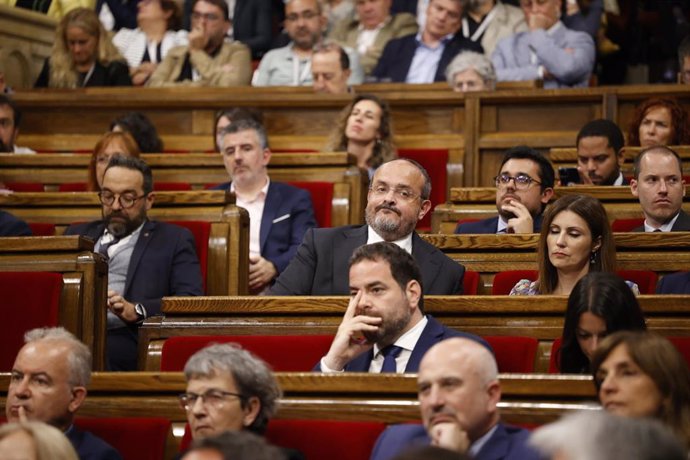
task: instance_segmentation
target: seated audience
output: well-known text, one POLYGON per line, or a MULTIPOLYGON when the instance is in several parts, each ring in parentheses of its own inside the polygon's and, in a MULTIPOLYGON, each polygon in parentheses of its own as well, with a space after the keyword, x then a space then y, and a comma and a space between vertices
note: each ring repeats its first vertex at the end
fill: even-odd
POLYGON ((496 89, 496 76, 493 64, 485 55, 470 51, 465 51, 458 54, 450 63, 447 67, 445 73, 449 85, 455 92, 492 91, 496 89))
POLYGON ((103 86, 131 86, 131 80, 126 62, 112 42, 93 10, 84 8, 75 8, 62 18, 57 27, 55 38, 50 57, 45 60, 43 67, 35 83, 35 87, 68 88, 103 86))
POLYGON ((353 18, 355 11, 354 0, 327 0, 323 2, 324 13, 327 19, 327 31, 332 31, 335 25, 343 20, 353 18))
POLYGON ((467 1, 467 11, 463 18, 461 32, 464 37, 480 44, 486 56, 490 57, 494 51, 498 42, 503 39, 519 32, 527 31, 528 29, 523 12, 515 6, 498 0, 467 1))
POLYGON ((352 90, 348 84, 348 80, 351 74, 349 58, 348 55, 342 47, 334 42, 325 41, 320 44, 317 44, 313 51, 311 66, 312 78, 314 91, 318 93, 337 94, 346 94, 352 90))
POLYGON ((345 151, 356 156, 358 168, 368 170, 370 180, 375 171, 380 165, 397 157, 393 139, 390 109, 388 103, 376 96, 368 94, 354 96, 353 101, 341 111, 336 127, 330 136, 326 151, 345 151))
POLYGON ((423 295, 419 268, 410 254, 395 244, 386 242, 379 242, 362 246, 355 250, 349 262, 349 279, 351 298, 344 316, 329 350, 314 370, 328 373, 333 372, 412 373, 418 370, 420 361, 428 349, 436 343, 451 337, 465 337, 487 346, 483 340, 473 335, 462 333, 445 327, 429 315, 423 313, 423 295))
POLYGON ((687 454, 678 439, 660 422, 650 419, 630 419, 614 416, 602 411, 583 410, 579 412, 568 414, 558 421, 538 428, 531 436, 529 442, 545 458, 564 460, 610 460, 614 459, 657 460, 683 460, 687 458, 687 454))
POLYGON ((685 145, 690 144, 690 129, 688 122, 687 112, 676 100, 668 98, 649 98, 636 107, 628 132, 628 145, 646 147, 657 145, 685 145))
POLYGON ((15 142, 19 132, 19 128, 21 120, 21 112, 19 108, 12 98, 4 94, 0 94, 0 153, 6 153, 29 154, 35 153, 35 151, 26 147, 17 146, 15 142))
POLYGON ((141 153, 163 153, 163 143, 159 136, 155 126, 146 115, 140 112, 130 112, 117 118, 110 123, 110 130, 116 132, 124 131, 130 134, 136 142, 141 153))
POLYGON ((687 35, 681 42, 678 48, 678 61, 679 65, 680 73, 679 83, 690 84, 690 35, 687 35))
POLYGON ((428 83, 445 81, 445 68, 457 54, 463 51, 483 52, 481 46, 457 33, 460 28, 463 4, 462 0, 430 0, 427 12, 426 23, 423 29, 415 35, 410 35, 390 41, 386 46, 372 74, 380 81, 387 81, 413 83, 428 83))
POLYGON ((535 460, 540 457, 527 445, 529 432, 522 428, 512 427, 501 422, 498 406, 501 398, 501 390, 495 358, 489 349, 476 341, 465 338, 452 338, 434 345, 424 356, 420 365, 417 380, 418 396, 423 425, 405 424, 391 426, 381 434, 372 452, 371 460, 388 460, 400 453, 419 445, 431 445, 470 455, 474 460, 535 460))
POLYGON ((50 18, 59 21, 72 10, 80 7, 93 9, 94 2, 91 0, 52 0, 45 2, 36 2, 32 0, 3 0, 2 4, 34 11, 45 14, 50 18))
MULTIPOLYGON (((624 140, 622 132, 614 122, 604 119, 598 119, 585 124, 578 133, 576 141, 578 163, 577 167, 582 185, 612 185, 617 186, 629 184, 623 175, 620 168, 624 160, 623 152, 624 140)), ((561 185, 574 185, 561 183, 561 185)))
POLYGON ((91 156, 88 172, 87 191, 100 191, 103 183, 103 178, 107 167, 112 157, 116 155, 139 158, 141 152, 140 151, 135 140, 129 133, 113 131, 105 134, 97 143, 91 156))
MULTIPOLYGON (((526 279, 520 280, 511 290, 510 295, 536 295, 540 294, 563 295, 570 295, 577 282, 589 272, 615 272, 615 244, 606 212, 600 201, 590 195, 564 195, 551 205, 544 214, 537 256, 539 269, 538 279, 532 282, 526 279)), ((635 294, 640 294, 636 284, 626 281, 635 294)))
POLYGON ((182 460, 284 460, 287 458, 280 449, 268 444, 263 438, 247 431, 226 431, 216 435, 203 438, 194 441, 189 449, 182 458, 182 460))
POLYGON ((589 373, 590 361, 595 349, 604 337, 620 330, 646 330, 646 325, 642 311, 636 298, 623 279, 613 273, 591 272, 579 280, 569 296, 562 334, 562 343, 555 360, 560 373, 589 373))
POLYGON ((679 273, 668 274, 661 278, 657 286, 656 291, 657 294, 690 294, 690 272, 677 272, 679 273))
POLYGON ((475 222, 460 223, 455 230, 455 234, 516 233, 537 233, 541 231, 542 216, 545 208, 553 196, 554 172, 551 163, 539 152, 529 147, 519 146, 509 149, 503 156, 499 174, 495 177, 496 193, 496 205, 498 212, 498 216, 475 222))
POLYGON ((63 433, 56 428, 45 423, 24 421, 17 423, 10 423, 0 426, 0 458, 7 460, 79 460, 73 446, 63 433))
POLYGON ((19 236, 32 236, 32 232, 31 229, 26 222, 5 211, 0 210, 0 237, 19 236))
POLYGON ((214 128, 214 137, 217 152, 221 152, 222 146, 222 133, 224 129, 232 123, 244 119, 252 119, 261 125, 263 125, 263 116, 261 112, 252 108, 237 107, 230 109, 221 111, 217 113, 214 128))
POLYGON ((107 31, 117 31, 123 28, 133 29, 137 27, 137 18, 138 4, 141 0, 127 1, 123 2, 118 0, 95 0, 95 11, 104 27, 107 31))
POLYGON ((73 424, 75 415, 85 400, 91 376, 92 358, 89 348, 62 327, 33 329, 24 335, 25 344, 18 353, 12 368, 6 403, 6 420, 11 423, 30 421, 43 422, 55 426, 67 436, 80 458, 96 458, 106 460, 117 460, 121 458, 117 451, 101 439, 88 432, 82 431, 73 424))
POLYGON ((275 278, 285 269, 297 250, 307 230, 316 226, 311 198, 308 191, 287 184, 271 181, 266 169, 271 157, 265 128, 253 119, 235 120, 221 132, 222 143, 221 154, 231 180, 214 188, 235 192, 237 206, 247 209, 250 219, 249 256, 249 289, 257 293, 270 286, 275 278))
POLYGON ((636 418, 650 417, 658 419, 674 432, 686 450, 690 447, 690 372, 684 358, 672 343, 660 336, 649 332, 620 331, 606 338, 597 349, 592 358, 592 373, 600 402, 604 410, 620 416, 636 418))
POLYGON ((594 66, 596 51, 593 39, 586 33, 568 29, 559 19, 561 15, 561 0, 520 0, 529 30, 517 33, 500 41, 492 55, 492 59, 497 72, 498 81, 544 80, 544 88, 575 87, 588 87, 590 76, 594 66))
POLYGON ((335 24, 328 37, 337 41, 357 51, 359 59, 366 75, 370 75, 377 64, 387 43, 393 39, 415 34, 417 30, 417 24, 414 16, 407 13, 391 15, 391 0, 355 0, 356 15, 346 18, 335 24))
POLYGON ((187 30, 179 30, 181 25, 181 12, 178 3, 174 0, 148 0, 138 2, 137 29, 122 28, 113 36, 113 43, 128 62, 133 85, 138 86, 144 85, 153 73, 158 65, 173 47, 188 45, 187 30))
POLYGON ((228 4, 223 0, 194 0, 192 15, 192 29, 188 36, 189 46, 178 46, 170 50, 151 76, 147 85, 153 87, 183 85, 218 87, 240 86, 249 85, 251 80, 251 54, 249 48, 239 42, 231 42, 224 40, 230 25, 228 18, 228 4))
MULTIPOLYGON (((311 62, 315 46, 322 42, 326 21, 322 9, 321 2, 317 0, 288 0, 285 5, 285 28, 291 41, 286 46, 269 51, 262 59, 251 83, 255 86, 312 86, 311 62)), ((348 84, 360 84, 364 80, 358 57, 354 50, 348 49, 348 56, 350 63, 351 73, 348 80, 348 84)))
POLYGON ((285 271, 283 271, 270 291, 272 295, 346 295, 351 293, 348 275, 349 271, 348 261, 355 250, 362 245, 383 241, 395 243, 412 255, 422 274, 422 286, 424 294, 448 295, 462 293, 464 267, 448 257, 432 245, 422 240, 414 230, 416 225, 430 209, 431 180, 425 169, 415 161, 408 159, 399 159, 385 163, 376 170, 368 193, 365 214, 366 225, 329 228, 308 230, 301 245, 285 271))
POLYGON ((683 200, 685 193, 685 182, 682 177, 682 161, 676 152, 662 145, 645 149, 639 153, 635 160, 634 167, 634 176, 630 185, 632 194, 639 199, 645 220, 643 225, 632 230, 649 232, 690 231, 690 216, 682 208, 683 200))

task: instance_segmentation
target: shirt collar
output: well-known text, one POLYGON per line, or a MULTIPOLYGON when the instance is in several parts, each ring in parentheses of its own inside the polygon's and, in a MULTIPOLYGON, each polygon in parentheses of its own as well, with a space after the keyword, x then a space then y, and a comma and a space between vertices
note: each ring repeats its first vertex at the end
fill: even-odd
MULTIPOLYGON (((270 177, 266 174, 266 181, 265 185, 261 188, 257 194, 252 197, 247 198, 243 196, 242 200, 247 203, 251 203, 255 201, 260 198, 265 197, 267 194, 270 183, 270 177)), ((230 192, 237 194, 235 188, 234 181, 230 185, 230 192)))
MULTIPOLYGON (((412 232, 406 236, 398 240, 390 242, 397 245, 403 249, 410 254, 412 254, 412 232)), ((385 241, 371 226, 367 226, 368 231, 367 244, 371 244, 379 242, 385 241)))
MULTIPOLYGON (((671 220, 659 227, 662 232, 670 232, 674 225, 680 214, 680 210, 671 220)), ((654 232, 657 228, 650 226, 645 218, 644 225, 645 232, 654 232)))
MULTIPOLYGON (((427 316, 423 316, 421 320, 396 340, 393 345, 397 346, 405 350, 412 352, 422 333, 428 322, 427 316)), ((381 349, 378 344, 374 344, 373 353, 374 358, 380 353, 381 349)))
POLYGON ((477 458, 478 453, 486 443, 487 443, 498 427, 498 424, 496 424, 486 433, 478 439, 471 445, 469 449, 469 453, 472 458, 477 458))
POLYGON ((623 173, 621 172, 619 172, 619 174, 617 178, 614 182, 613 185, 615 186, 619 186, 623 185, 624 179, 623 173))
POLYGON ((498 218, 498 224, 496 233, 507 233, 507 222, 503 217, 499 215, 498 218))
POLYGON ((358 32, 362 32, 366 30, 367 31, 372 32, 376 31, 377 32, 381 30, 384 27, 391 21, 392 17, 389 15, 378 25, 373 29, 365 29, 361 23, 362 22, 358 22, 358 27, 357 25, 358 32))
POLYGON ((556 33, 563 25, 563 24, 559 19, 553 26, 547 30, 546 29, 546 33, 549 35, 552 35, 556 33))
MULTIPOLYGON (((416 34, 415 39, 418 46, 424 46, 430 49, 432 49, 422 41, 422 38, 423 30, 421 30, 416 34)), ((440 39, 439 46, 444 46, 456 36, 452 33, 447 35, 440 39)), ((437 48, 432 48, 435 49, 437 48)))

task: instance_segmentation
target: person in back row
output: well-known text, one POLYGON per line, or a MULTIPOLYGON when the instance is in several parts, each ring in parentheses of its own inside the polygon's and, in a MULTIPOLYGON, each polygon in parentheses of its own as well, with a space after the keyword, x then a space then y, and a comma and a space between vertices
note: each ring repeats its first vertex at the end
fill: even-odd
MULTIPOLYGON (((618 186, 629 185, 620 168, 624 159, 623 155, 624 139, 622 132, 614 122, 604 119, 598 119, 585 124, 578 133, 576 141, 578 164, 577 168, 582 185, 611 185, 618 186)), ((560 185, 572 185, 562 183, 560 185)))

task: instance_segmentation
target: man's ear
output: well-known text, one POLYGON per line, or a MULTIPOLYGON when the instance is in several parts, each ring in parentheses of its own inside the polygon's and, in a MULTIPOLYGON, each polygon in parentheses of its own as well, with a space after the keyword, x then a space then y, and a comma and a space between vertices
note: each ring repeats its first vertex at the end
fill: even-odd
POLYGON ((420 220, 428 213, 431 208, 431 204, 430 200, 423 200, 422 203, 420 210, 418 214, 418 220, 420 220))
POLYGON ((554 189, 550 187, 546 187, 541 193, 541 197, 540 201, 544 204, 548 204, 554 194, 554 189))
POLYGON ((245 407, 243 410, 243 425, 248 428, 256 419, 258 415, 261 408, 261 403, 258 397, 253 396, 248 399, 245 407))
POLYGON ((635 179, 631 179, 630 182, 630 186, 632 195, 635 197, 639 197, 638 188, 638 181, 635 179))
POLYGON ((150 192, 145 199, 146 203, 146 209, 147 211, 151 209, 155 200, 155 194, 154 192, 150 192))
POLYGON ((419 308, 419 302, 421 298, 422 294, 422 289, 420 283, 416 280, 410 280, 407 284, 405 291, 411 309, 414 307, 419 308))
POLYGON ((71 397, 70 401, 68 405, 68 410, 71 414, 75 414, 84 401, 87 394, 86 388, 82 386, 76 386, 71 389, 71 397))

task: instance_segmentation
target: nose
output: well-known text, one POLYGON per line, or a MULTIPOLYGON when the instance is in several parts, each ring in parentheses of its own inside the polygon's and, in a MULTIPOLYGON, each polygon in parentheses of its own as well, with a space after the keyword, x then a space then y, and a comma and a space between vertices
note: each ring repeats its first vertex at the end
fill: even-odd
POLYGON ((30 390, 28 377, 24 376, 18 383, 13 384, 13 388, 15 396, 22 399, 26 398, 30 396, 30 390))
POLYGON ((611 373, 604 378, 604 379, 601 384, 600 388, 600 392, 609 394, 614 392, 618 389, 617 388, 616 382, 614 377, 611 373))
POLYGON ((444 394, 437 385, 432 385, 431 390, 430 388, 428 399, 429 397, 429 402, 431 406, 438 410, 439 409, 444 407, 445 403, 445 399, 444 394))
POLYGON ((589 171, 593 171, 596 169, 596 165, 594 160, 593 158, 589 158, 587 161, 587 168, 589 171))
POLYGON ((205 406, 203 402, 203 398, 199 395, 194 402, 191 407, 191 410, 194 415, 202 415, 206 413, 205 406))
POLYGON ((591 357, 598 346, 599 340, 599 338, 595 336, 585 343, 585 350, 583 350, 588 358, 591 357))
POLYGON ((566 237, 565 232, 560 232, 556 241, 556 244, 560 247, 564 247, 565 245, 566 237))
POLYGON ((659 192, 662 193, 667 193, 668 191, 668 189, 666 181, 664 179, 660 179, 660 185, 659 192))

